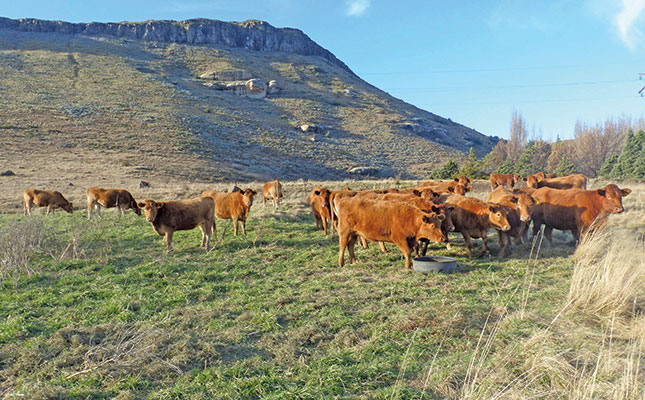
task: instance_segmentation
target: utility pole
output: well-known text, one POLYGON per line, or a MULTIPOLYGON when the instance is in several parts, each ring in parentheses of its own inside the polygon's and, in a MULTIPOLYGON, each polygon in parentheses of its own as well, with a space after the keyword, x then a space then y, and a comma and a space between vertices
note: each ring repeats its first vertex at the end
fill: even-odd
MULTIPOLYGON (((641 91, 637 92, 639 93, 641 97, 643 97, 645 93, 645 86, 639 90, 641 91)), ((645 73, 639 73, 639 80, 642 80, 645 75, 645 73)))

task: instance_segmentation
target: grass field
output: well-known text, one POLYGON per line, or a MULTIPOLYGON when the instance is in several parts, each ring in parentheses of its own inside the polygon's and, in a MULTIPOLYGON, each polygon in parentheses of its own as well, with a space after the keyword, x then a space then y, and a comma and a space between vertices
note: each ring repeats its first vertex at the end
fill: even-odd
POLYGON ((555 245, 529 243, 515 248, 506 260, 497 260, 497 234, 491 234, 492 255, 470 260, 460 236, 454 235, 452 250, 435 245, 430 252, 459 258, 458 273, 425 275, 404 270, 402 257, 393 245, 386 256, 375 246, 357 250, 358 263, 337 268, 338 240, 316 230, 306 202, 306 185, 294 184, 285 186, 286 199, 282 209, 263 208, 257 197, 247 226, 248 236, 233 237, 230 221, 219 221, 214 250, 207 253, 199 249, 200 230, 176 233, 173 253, 166 256, 164 242, 143 219, 129 213, 122 219, 107 211, 102 219, 88 221, 82 211, 46 217, 39 212, 29 218, 14 214, 0 214, 0 398, 23 399, 149 398, 154 399, 321 399, 325 398, 436 399, 561 399, 645 399, 645 325, 641 308, 645 306, 644 201, 642 186, 629 185, 635 191, 624 201, 626 213, 611 217, 605 236, 597 238, 576 249, 568 235, 555 233, 555 245))

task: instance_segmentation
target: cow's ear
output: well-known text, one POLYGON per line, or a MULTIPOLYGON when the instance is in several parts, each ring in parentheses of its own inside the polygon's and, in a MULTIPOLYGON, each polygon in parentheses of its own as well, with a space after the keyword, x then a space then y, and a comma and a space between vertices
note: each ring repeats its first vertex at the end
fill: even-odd
POLYGON ((597 192, 599 195, 604 197, 606 195, 606 191, 603 189, 597 189, 597 192))
POLYGON ((137 205, 139 208, 143 208, 145 207, 145 203, 141 202, 137 203, 137 205))
POLYGON ((457 182, 459 182, 459 180, 460 179, 456 178, 452 181, 457 182))
POLYGON ((516 197, 511 197, 510 202, 513 203, 517 204, 519 199, 516 197))
POLYGON ((489 206, 491 205, 488 206, 489 212, 493 213, 497 212, 497 208, 493 206, 489 206))
POLYGON ((523 177, 523 181, 527 182, 526 181, 529 179, 527 177, 523 177))
POLYGON ((319 194, 320 196, 320 191, 319 190, 315 190, 314 193, 314 195, 318 196, 319 194))
POLYGON ((454 193, 455 189, 454 187, 448 187, 448 191, 454 193))
POLYGON ((438 214, 442 212, 441 208, 437 207, 433 205, 432 207, 431 205, 431 211, 438 214))
POLYGON ((631 193, 631 189, 627 188, 623 189, 621 189, 622 198, 623 197, 624 197, 630 194, 631 193))
POLYGON ((412 192, 414 195, 420 197, 422 194, 419 190, 415 189, 413 189, 412 192))
POLYGON ((155 203, 155 205, 157 209, 161 209, 164 205, 163 203, 155 203))

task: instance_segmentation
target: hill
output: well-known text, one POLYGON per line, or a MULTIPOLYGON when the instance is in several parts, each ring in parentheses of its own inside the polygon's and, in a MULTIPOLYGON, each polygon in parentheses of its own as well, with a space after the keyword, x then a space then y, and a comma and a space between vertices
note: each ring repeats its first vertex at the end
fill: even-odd
POLYGON ((460 158, 472 146, 479 156, 489 151, 497 140, 452 121, 420 109, 395 98, 360 79, 344 63, 296 29, 276 28, 261 20, 232 23, 211 20, 161 21, 75 24, 67 22, 0 18, 0 131, 2 135, 0 170, 12 169, 26 185, 46 184, 50 186, 98 182, 179 179, 208 182, 278 178, 337 179, 363 175, 417 178, 448 158, 460 158), (271 80, 278 84, 270 87, 265 98, 263 91, 271 80))

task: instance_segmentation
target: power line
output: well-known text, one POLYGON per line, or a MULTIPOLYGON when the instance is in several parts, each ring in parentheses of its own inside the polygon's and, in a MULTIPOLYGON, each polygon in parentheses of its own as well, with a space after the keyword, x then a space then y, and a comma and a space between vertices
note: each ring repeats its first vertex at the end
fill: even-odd
POLYGON ((483 89, 487 90, 496 89, 529 88, 550 87, 578 86, 607 84, 620 83, 635 82, 634 78, 629 80, 592 81, 571 82, 557 83, 532 84, 520 85, 499 85, 477 86, 445 87, 413 88, 412 87, 406 88, 385 88, 382 90, 413 92, 451 91, 462 90, 483 89))

